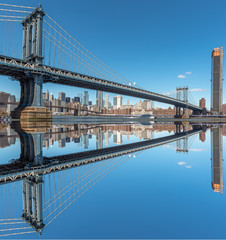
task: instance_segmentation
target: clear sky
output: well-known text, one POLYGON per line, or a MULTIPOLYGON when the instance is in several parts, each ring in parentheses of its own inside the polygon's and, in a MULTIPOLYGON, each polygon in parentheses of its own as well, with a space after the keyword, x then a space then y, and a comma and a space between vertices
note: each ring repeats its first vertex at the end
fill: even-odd
MULTIPOLYGON (((226 46, 226 31, 225 29, 226 17, 225 11, 226 7, 226 0, 112 0, 36 0, 1 0, 2 3, 20 4, 30 6, 37 6, 41 3, 45 11, 81 43, 98 57, 115 70, 133 82, 133 81, 149 90, 161 93, 174 91, 177 86, 187 86, 193 90, 192 94, 196 100, 205 97, 209 107, 210 95, 211 63, 211 52, 213 48, 221 46, 226 46)), ((69 87, 55 86, 49 84, 44 87, 44 90, 48 89, 55 94, 60 91, 64 91, 71 97, 84 90, 69 87)), ((8 80, 1 86, 0 91, 14 91, 19 97, 19 84, 8 80)), ((94 98, 94 92, 89 94, 94 98)), ((225 96, 223 102, 226 102, 225 96)))

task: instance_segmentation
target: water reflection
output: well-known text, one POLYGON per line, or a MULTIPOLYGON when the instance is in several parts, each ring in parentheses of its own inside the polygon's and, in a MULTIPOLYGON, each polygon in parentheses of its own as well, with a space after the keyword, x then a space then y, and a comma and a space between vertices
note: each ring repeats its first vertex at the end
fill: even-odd
MULTIPOLYGON (((136 124, 120 125, 91 125, 81 124, 52 126, 48 123, 39 123, 39 125, 21 126, 17 123, 13 123, 0 138, 0 142, 8 141, 6 145, 15 144, 16 138, 20 138, 20 146, 21 150, 20 157, 0 166, 0 182, 3 188, 8 184, 23 182, 21 191, 22 199, 22 203, 8 215, 11 207, 1 193, 1 201, 5 203, 7 210, 1 211, 0 224, 0 236, 7 236, 37 232, 41 234, 43 230, 88 190, 108 174, 127 160, 148 149, 176 142, 176 151, 179 153, 188 153, 192 138, 198 135, 201 142, 205 141, 205 134, 210 126, 211 132, 211 140, 212 155, 211 159, 212 169, 212 187, 215 192, 223 193, 223 181, 222 130, 222 126, 182 125, 156 125, 144 126, 136 124), (83 150, 78 152, 76 147, 74 153, 50 156, 44 156, 43 151, 43 147, 47 149, 55 144, 53 143, 58 141, 58 148, 65 148, 68 143, 78 144, 82 144, 83 150), (96 145, 94 149, 90 148, 90 141, 95 137, 96 145), (136 137, 130 142, 123 143, 123 135, 129 140, 131 136, 136 137), (157 135, 164 130, 165 135, 157 135), (108 142, 112 138, 113 146, 108 142)), ((21 188, 17 185, 17 189, 21 188)), ((0 146, 7 146, 3 144, 0 146)))

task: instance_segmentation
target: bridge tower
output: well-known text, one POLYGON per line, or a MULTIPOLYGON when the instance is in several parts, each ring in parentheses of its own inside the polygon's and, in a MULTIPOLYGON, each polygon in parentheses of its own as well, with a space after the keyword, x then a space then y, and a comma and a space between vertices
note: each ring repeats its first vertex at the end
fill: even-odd
POLYGON ((42 198, 42 185, 43 181, 41 175, 35 175, 37 176, 26 178, 28 179, 23 180, 22 195, 23 193, 23 209, 22 218, 40 234, 41 234, 44 227, 43 220, 42 198))
MULTIPOLYGON (((51 118, 51 115, 49 111, 44 105, 42 93, 42 88, 44 77, 40 74, 34 73, 20 78, 21 92, 21 96, 20 101, 18 106, 11 114, 13 118, 27 119, 34 118, 51 118)), ((37 66, 42 65, 43 60, 42 51, 42 34, 43 18, 45 14, 40 4, 33 12, 22 21, 23 31, 23 46, 22 54, 23 60, 30 64, 34 67, 37 66)))
MULTIPOLYGON (((176 98, 181 101, 185 101, 183 102, 188 103, 188 88, 187 86, 185 87, 177 87, 176 90, 176 98)), ((180 117, 181 115, 181 111, 180 107, 176 106, 176 117, 180 117)), ((183 114, 186 114, 187 110, 186 112, 187 108, 183 108, 183 114)))
POLYGON ((177 140, 176 145, 176 152, 179 153, 183 153, 181 152, 185 153, 188 153, 188 138, 186 137, 183 139, 177 140))
POLYGON ((223 89, 223 50, 222 46, 219 48, 214 48, 212 52, 212 60, 211 87, 211 110, 213 114, 222 114, 222 109, 223 89))

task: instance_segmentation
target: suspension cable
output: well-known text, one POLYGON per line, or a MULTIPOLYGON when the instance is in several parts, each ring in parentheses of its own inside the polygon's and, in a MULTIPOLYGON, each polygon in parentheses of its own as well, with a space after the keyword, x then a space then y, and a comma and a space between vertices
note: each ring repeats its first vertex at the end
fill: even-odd
POLYGON ((28 232, 24 232, 16 233, 12 233, 0 235, 0 237, 10 236, 15 235, 24 234, 31 233, 35 233, 35 231, 32 231, 28 232))
POLYGON ((31 9, 35 9, 35 7, 24 6, 14 5, 8 4, 0 3, 0 5, 5 6, 13 7, 24 8, 31 9))
MULTIPOLYGON (((49 216, 50 216, 61 207, 64 203, 68 201, 77 193, 82 189, 96 178, 103 173, 108 169, 111 167, 112 166, 108 167, 109 168, 105 169, 98 174, 82 186, 77 190, 69 197, 65 200, 55 209, 44 218, 45 221, 49 216)), ((113 167, 116 163, 117 165, 117 161, 114 165, 113 163, 113 167)))
POLYGON ((14 218, 12 219, 0 219, 0 221, 9 221, 14 220, 12 221, 17 220, 21 220, 21 218, 14 218))
MULTIPOLYGON (((93 66, 88 63, 88 62, 81 58, 76 54, 73 52, 62 43, 57 40, 54 36, 49 33, 44 29, 43 28, 44 32, 45 32, 52 38, 60 44, 74 55, 84 62, 88 65, 93 68, 97 71, 104 75, 105 75, 105 74, 101 72, 93 66)), ((67 53, 66 54, 69 56, 72 56, 67 53)))
MULTIPOLYGON (((43 36, 53 44, 55 45, 66 54, 70 56, 76 61, 82 65, 84 66, 84 64, 80 62, 80 61, 76 59, 65 51, 65 50, 60 47, 50 39, 46 36, 45 35, 44 33, 43 36)), ((84 67, 86 67, 91 71, 95 73, 95 71, 86 66, 84 67)), ((97 73, 96 73, 97 75, 99 74, 97 73)))
POLYGON ((9 16, 4 15, 0 15, 0 17, 4 17, 15 18, 23 18, 24 19, 26 17, 18 16, 11 16, 7 15, 9 16))
POLYGON ((16 10, 8 9, 0 9, 0 11, 5 11, 14 12, 27 13, 32 13, 29 11, 16 10))
MULTIPOLYGON (((91 175, 96 172, 100 169, 112 161, 109 162, 109 160, 107 163, 103 164, 96 169, 92 172, 87 175, 75 184, 65 192, 62 194, 51 203, 43 210, 43 212, 48 208, 55 202, 63 196, 72 189, 87 178, 91 175)), ((72 185, 70 184, 66 186, 72 185)), ((81 176, 82 177, 84 174, 81 176)))
POLYGON ((10 222, 2 223, 1 221, 0 225, 4 225, 13 224, 25 224, 25 222, 10 222))
POLYGON ((33 227, 24 227, 20 228, 16 228, 4 229, 0 229, 0 231, 8 231, 19 230, 26 229, 30 229, 33 227))
POLYGON ((21 22, 21 20, 17 20, 9 19, 0 19, 0 21, 11 22, 21 22))
POLYGON ((105 68, 99 64, 91 58, 85 53, 82 51, 77 47, 69 40, 66 38, 50 24, 46 21, 44 19, 44 23, 45 22, 56 32, 62 37, 75 48, 81 53, 83 54, 90 60, 103 69, 107 72, 111 74, 112 76, 117 78, 121 81, 122 81, 127 84, 127 82, 123 80, 117 76, 116 76, 107 70, 105 69, 107 68, 105 68))
POLYGON ((53 219, 49 221, 46 225, 47 226, 57 217, 65 210, 75 201, 82 195, 87 191, 98 182, 104 177, 111 172, 116 168, 120 166, 122 164, 129 159, 129 158, 127 159, 115 166, 110 170, 107 172, 93 183, 86 189, 82 192, 66 206, 55 216, 54 215, 53 219))
MULTIPOLYGON (((79 178, 78 178, 73 181, 61 190, 58 192, 44 203, 43 202, 43 206, 53 199, 53 198, 64 190, 72 184, 84 176, 86 174, 81 175, 79 178)), ((95 167, 91 169, 86 173, 88 173, 94 169, 95 169, 100 166, 93 166, 95 167)))

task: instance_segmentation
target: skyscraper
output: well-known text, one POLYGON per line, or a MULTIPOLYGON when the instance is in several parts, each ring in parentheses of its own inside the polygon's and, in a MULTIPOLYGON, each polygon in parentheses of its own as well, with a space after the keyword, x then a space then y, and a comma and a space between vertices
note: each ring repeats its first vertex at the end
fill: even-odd
POLYGON ((45 102, 49 102, 49 91, 48 90, 44 93, 43 94, 43 99, 45 102))
POLYGON ((80 97, 74 97, 73 100, 73 102, 80 102, 80 97))
POLYGON ((79 93, 78 96, 80 100, 80 104, 83 105, 83 94, 81 93, 79 93))
POLYGON ((118 95, 114 97, 113 100, 113 105, 114 109, 118 109, 122 107, 122 96, 120 95, 118 95))
POLYGON ((106 94, 105 103, 105 108, 108 109, 109 109, 109 96, 110 95, 106 94))
POLYGON ((89 98, 89 96, 88 91, 84 91, 83 102, 83 104, 88 106, 89 98))
POLYGON ((114 96, 113 99, 113 108, 116 109, 117 107, 117 96, 114 96))
POLYGON ((211 111, 215 114, 222 114, 222 98, 223 94, 222 90, 223 84, 223 48, 221 47, 219 48, 214 48, 212 52, 212 70, 211 89, 211 111))
POLYGON ((50 101, 53 101, 54 97, 55 96, 51 93, 50 97, 50 101))
POLYGON ((101 110, 103 106, 103 92, 101 91, 97 91, 96 94, 96 104, 101 110))
POLYGON ((122 96, 118 95, 117 98, 117 109, 122 107, 122 96))
POLYGON ((62 101, 66 101, 66 94, 63 92, 59 92, 58 95, 58 99, 62 101))

